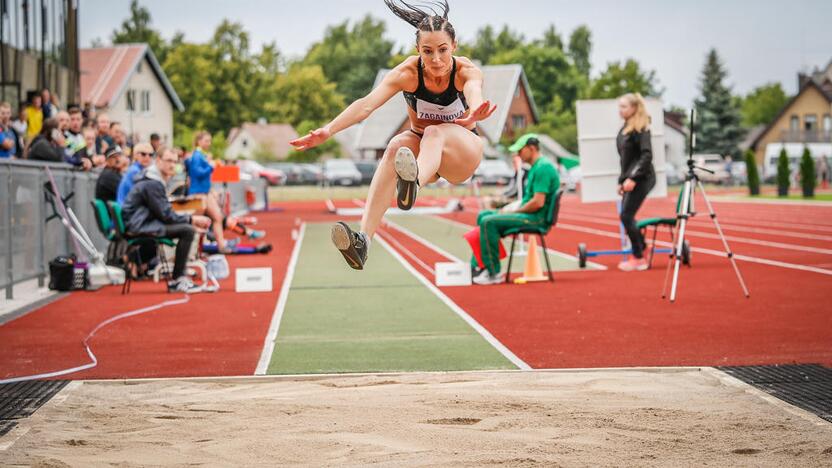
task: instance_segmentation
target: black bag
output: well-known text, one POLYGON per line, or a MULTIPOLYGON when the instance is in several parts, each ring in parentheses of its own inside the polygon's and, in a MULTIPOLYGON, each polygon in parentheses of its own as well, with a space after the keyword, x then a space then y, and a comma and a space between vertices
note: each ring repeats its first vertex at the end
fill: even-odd
POLYGON ((59 256, 49 262, 50 278, 48 287, 52 290, 63 291, 72 291, 74 284, 74 272, 76 260, 74 255, 68 256, 59 256))

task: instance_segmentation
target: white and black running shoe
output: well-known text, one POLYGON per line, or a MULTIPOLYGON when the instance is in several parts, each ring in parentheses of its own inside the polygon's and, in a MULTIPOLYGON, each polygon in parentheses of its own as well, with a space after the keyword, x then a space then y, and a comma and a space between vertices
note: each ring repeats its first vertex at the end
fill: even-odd
POLYGON ((175 280, 167 282, 168 292, 178 292, 187 294, 201 292, 202 288, 196 285, 186 276, 183 276, 175 280))
POLYGON ((409 148, 402 147, 397 150, 394 163, 395 169, 397 176, 397 204, 399 209, 404 210, 410 210, 414 203, 416 198, 419 186, 418 181, 418 167, 415 156, 409 148))
POLYGON ((367 259, 368 253, 369 241, 365 233, 361 232, 354 232, 345 222, 338 222, 331 227, 331 236, 333 243, 343 256, 351 268, 358 270, 362 270, 367 259))

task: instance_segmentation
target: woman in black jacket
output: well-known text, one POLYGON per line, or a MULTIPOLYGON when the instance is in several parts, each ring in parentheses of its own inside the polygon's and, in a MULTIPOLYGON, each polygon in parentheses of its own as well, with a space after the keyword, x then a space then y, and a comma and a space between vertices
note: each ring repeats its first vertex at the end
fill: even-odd
POLYGON ((622 262, 617 266, 624 271, 642 271, 647 269, 648 265, 642 254, 646 246, 645 240, 637 226, 635 216, 651 189, 655 186, 656 178, 652 162, 651 134, 649 129, 650 117, 647 112, 644 100, 639 93, 631 94, 619 97, 619 113, 625 122, 617 137, 617 148, 620 156, 621 172, 618 181, 618 191, 622 196, 622 202, 620 218, 631 243, 632 249, 632 258, 622 262))

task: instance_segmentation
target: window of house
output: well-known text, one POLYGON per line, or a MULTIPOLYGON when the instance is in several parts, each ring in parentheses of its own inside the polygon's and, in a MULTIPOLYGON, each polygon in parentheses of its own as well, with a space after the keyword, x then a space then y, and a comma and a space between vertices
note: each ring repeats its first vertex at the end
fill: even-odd
POLYGON ((515 89, 514 96, 515 98, 519 98, 521 94, 521 89, 519 83, 518 84, 515 89))
POLYGON ((799 130, 799 117, 795 115, 792 115, 790 121, 790 130, 795 131, 799 130))
POLYGON ((242 145, 243 147, 247 147, 248 145, 248 140, 246 139, 242 139, 242 145))
POLYGON ((138 74, 142 73, 142 71, 143 61, 140 61, 137 67, 137 72, 138 74))
POLYGON ((126 108, 128 112, 131 112, 136 110, 135 102, 136 98, 136 91, 131 89, 127 91, 126 96, 126 108))
POLYGON ((526 120, 525 115, 512 115, 512 127, 515 129, 521 129, 526 127, 526 120))
POLYGON ((832 115, 829 114, 825 114, 823 118, 823 128, 824 132, 832 132, 832 115))
POLYGON ((804 129, 808 131, 817 130, 817 115, 813 114, 808 114, 804 116, 804 129))
POLYGON ((146 90, 144 90, 141 94, 141 111, 144 112, 150 112, 150 91, 146 90))

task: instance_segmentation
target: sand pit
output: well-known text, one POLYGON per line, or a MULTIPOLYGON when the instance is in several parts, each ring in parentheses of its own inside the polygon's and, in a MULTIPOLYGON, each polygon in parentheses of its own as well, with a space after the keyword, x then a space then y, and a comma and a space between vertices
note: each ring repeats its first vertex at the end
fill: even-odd
POLYGON ((734 384, 711 369, 619 370, 422 374, 286 378, 96 382, 75 382, 0 441, 0 465, 70 466, 207 465, 345 464, 424 465, 673 465, 832 466, 832 425, 782 404, 767 401, 749 387, 734 384))

